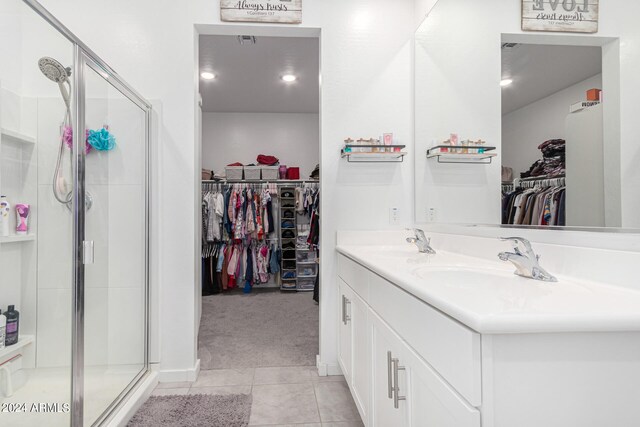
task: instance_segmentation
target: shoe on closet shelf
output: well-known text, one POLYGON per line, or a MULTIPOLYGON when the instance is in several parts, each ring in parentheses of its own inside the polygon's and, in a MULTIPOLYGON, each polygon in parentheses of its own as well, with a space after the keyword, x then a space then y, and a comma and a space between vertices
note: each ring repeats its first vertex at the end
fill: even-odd
POLYGON ((282 232, 282 238, 288 239, 292 239, 295 238, 295 234, 293 230, 289 229, 282 232))
POLYGON ((287 271, 282 275, 282 279, 292 279, 296 278, 296 272, 294 271, 287 271))
POLYGON ((290 219, 294 218, 294 214, 293 211, 285 211, 283 214, 283 218, 290 218, 290 219))
POLYGON ((281 194, 281 197, 286 198, 291 198, 295 197, 293 193, 289 191, 286 191, 281 194))
POLYGON ((283 204, 282 207, 283 208, 295 208, 295 206, 294 205, 290 203, 285 203, 287 204, 283 204))
POLYGON ((282 245, 282 249, 295 249, 296 247, 294 243, 292 242, 287 242, 282 245))
POLYGON ((282 221, 281 226, 283 228, 295 228, 295 225, 293 221, 289 220, 284 220, 286 221, 282 221))

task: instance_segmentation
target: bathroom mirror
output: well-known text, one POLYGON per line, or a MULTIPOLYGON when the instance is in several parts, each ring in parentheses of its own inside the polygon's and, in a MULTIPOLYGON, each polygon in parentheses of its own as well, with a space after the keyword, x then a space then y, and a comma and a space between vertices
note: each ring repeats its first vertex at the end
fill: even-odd
POLYGON ((550 228, 565 227, 594 229, 640 229, 640 168, 636 166, 640 155, 640 122, 630 115, 638 86, 626 73, 640 65, 640 55, 633 55, 633 47, 624 44, 625 25, 635 25, 626 19, 602 18, 597 35, 526 32, 521 31, 520 2, 467 2, 463 5, 454 0, 439 0, 415 33, 415 96, 416 194, 415 215, 417 223, 480 224, 550 228))

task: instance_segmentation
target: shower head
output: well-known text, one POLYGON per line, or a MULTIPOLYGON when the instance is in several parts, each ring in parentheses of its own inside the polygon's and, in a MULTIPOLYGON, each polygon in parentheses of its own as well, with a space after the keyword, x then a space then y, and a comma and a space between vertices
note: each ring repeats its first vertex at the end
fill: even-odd
POLYGON ((63 83, 68 82, 68 78, 71 74, 71 68, 65 68, 61 63, 54 59, 49 57, 42 57, 38 62, 39 67, 42 73, 49 79, 59 84, 63 83))

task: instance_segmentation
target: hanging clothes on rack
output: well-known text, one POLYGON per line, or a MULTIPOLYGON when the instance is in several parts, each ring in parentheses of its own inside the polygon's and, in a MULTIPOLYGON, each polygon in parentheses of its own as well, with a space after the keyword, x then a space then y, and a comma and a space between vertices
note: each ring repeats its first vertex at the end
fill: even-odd
MULTIPOLYGON (((249 293, 253 287, 279 281, 281 271, 282 251, 280 241, 281 218, 279 212, 278 188, 280 184, 242 182, 202 181, 202 216, 203 295, 209 295, 231 289, 240 288, 249 293)), ((281 184, 295 188, 295 215, 308 216, 311 220, 300 244, 316 250, 319 240, 319 198, 317 184, 301 182, 281 184), (316 234, 310 234, 310 226, 316 234)), ((295 254, 295 242, 292 248, 295 254)))
POLYGON ((502 201, 502 223, 512 225, 564 226, 566 225, 566 190, 564 177, 544 178, 521 180, 516 180, 513 192, 503 192, 502 201))

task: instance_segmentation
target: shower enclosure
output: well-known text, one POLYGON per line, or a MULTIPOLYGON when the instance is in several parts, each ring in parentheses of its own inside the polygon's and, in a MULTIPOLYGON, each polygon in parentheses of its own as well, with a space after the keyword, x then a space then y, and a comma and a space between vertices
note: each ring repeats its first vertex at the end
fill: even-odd
POLYGON ((151 106, 91 50, 34 0, 1 0, 0 5, 0 196, 9 209, 7 234, 0 223, 0 310, 4 313, 11 304, 20 312, 18 343, 0 349, 0 426, 87 426, 104 424, 149 372, 149 158, 151 106))

